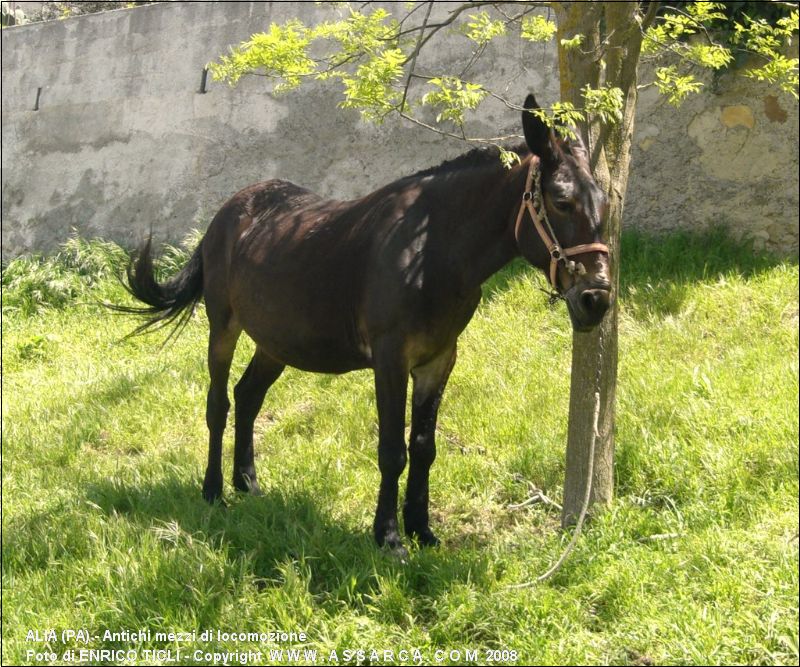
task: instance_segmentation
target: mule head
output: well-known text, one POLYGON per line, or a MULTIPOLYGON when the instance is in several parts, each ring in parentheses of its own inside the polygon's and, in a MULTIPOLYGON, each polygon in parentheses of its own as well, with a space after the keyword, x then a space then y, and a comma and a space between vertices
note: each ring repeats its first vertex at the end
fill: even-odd
POLYGON ((592 175, 586 149, 581 140, 562 137, 529 110, 539 109, 534 96, 530 94, 525 101, 522 122, 526 143, 533 154, 539 158, 538 183, 531 186, 534 208, 546 238, 552 235, 556 248, 548 250, 548 243, 526 212, 523 224, 518 225, 517 240, 522 255, 532 264, 544 270, 556 291, 566 300, 574 330, 587 331, 598 325, 611 304, 611 287, 608 254, 603 236, 608 204, 606 194, 592 175))

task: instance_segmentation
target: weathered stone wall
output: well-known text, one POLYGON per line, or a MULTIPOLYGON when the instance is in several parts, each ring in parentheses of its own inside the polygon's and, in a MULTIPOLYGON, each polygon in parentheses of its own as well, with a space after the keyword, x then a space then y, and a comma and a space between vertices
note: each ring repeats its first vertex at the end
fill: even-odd
MULTIPOLYGON (((205 94, 199 92, 202 68, 207 62, 256 31, 297 14, 310 23, 326 11, 310 3, 168 3, 5 29, 2 48, 3 120, 3 259, 25 252, 51 250, 76 228, 82 236, 104 236, 134 246, 153 228, 158 240, 179 240, 191 227, 203 228, 228 195, 251 182, 274 177, 287 178, 326 195, 345 198, 363 194, 394 178, 459 154, 464 145, 391 120, 379 128, 363 124, 355 112, 338 110, 336 96, 319 84, 277 98, 267 94, 264 79, 250 76, 235 88, 211 81, 205 94)), ((736 235, 752 237, 758 245, 794 254, 798 245, 798 104, 747 80, 726 75, 674 111, 649 89, 642 91, 625 224, 652 230, 728 225, 736 235)), ((554 49, 510 40, 493 44, 474 75, 516 100, 532 89, 545 104, 559 95, 554 49)), ((468 129, 473 134, 493 135, 519 131, 519 115, 494 102, 468 129)), ((467 63, 457 58, 459 35, 452 35, 420 65, 444 64, 454 69, 467 63)), ((405 3, 385 3, 402 11, 405 3)))
POLYGON ((755 247, 796 255, 798 247, 798 105, 788 97, 766 86, 733 74, 727 74, 716 81, 709 76, 703 93, 689 98, 678 110, 672 109, 652 88, 642 91, 636 129, 626 211, 626 224, 661 231, 722 225, 729 227, 736 237, 746 236, 753 239, 755 247))

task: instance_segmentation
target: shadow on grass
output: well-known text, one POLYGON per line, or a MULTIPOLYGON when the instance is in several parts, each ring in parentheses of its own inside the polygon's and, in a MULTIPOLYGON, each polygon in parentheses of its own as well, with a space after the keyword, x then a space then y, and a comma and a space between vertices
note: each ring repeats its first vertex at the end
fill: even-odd
POLYGON ((714 228, 709 230, 696 232, 676 232, 665 235, 654 235, 627 229, 622 236, 622 267, 621 282, 623 287, 646 280, 652 281, 667 280, 686 282, 710 279, 720 275, 733 273, 748 278, 756 275, 788 261, 797 262, 797 258, 792 259, 782 258, 767 252, 754 251, 751 243, 734 241, 724 228, 714 228))
POLYGON ((678 314, 694 284, 732 276, 752 278, 788 261, 769 253, 754 251, 751 243, 733 241, 725 229, 717 228, 701 232, 679 232, 661 236, 650 235, 632 230, 623 233, 621 255, 620 298, 634 317, 650 314, 660 316, 678 314))
POLYGON ((134 485, 111 481, 94 484, 87 489, 87 499, 108 516, 121 517, 147 531, 172 524, 221 553, 230 561, 242 560, 260 588, 270 587, 281 581, 286 563, 293 561, 306 564, 310 576, 309 589, 312 594, 322 593, 335 600, 351 600, 354 593, 374 593, 383 578, 396 579, 397 585, 411 592, 436 597, 450 589, 454 582, 474 581, 487 576, 487 559, 477 551, 412 548, 407 562, 403 563, 388 553, 377 548, 370 531, 351 528, 325 511, 324 500, 301 490, 269 489, 263 496, 255 497, 226 491, 227 506, 210 506, 201 499, 199 486, 195 480, 184 482, 174 477, 158 483, 134 485))

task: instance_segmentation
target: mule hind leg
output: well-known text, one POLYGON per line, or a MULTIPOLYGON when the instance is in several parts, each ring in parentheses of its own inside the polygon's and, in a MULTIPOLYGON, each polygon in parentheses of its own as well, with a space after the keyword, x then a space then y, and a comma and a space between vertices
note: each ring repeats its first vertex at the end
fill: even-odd
POLYGON ((234 388, 235 410, 235 436, 233 484, 237 490, 250 493, 254 495, 260 495, 261 491, 257 481, 254 463, 253 431, 254 423, 269 388, 276 381, 286 366, 270 358, 261 348, 257 348, 255 353, 243 375, 234 388))
POLYGON ((436 456, 435 434, 438 412, 444 390, 456 359, 456 348, 452 346, 425 365, 413 369, 412 420, 409 447, 409 470, 405 503, 403 508, 404 526, 406 534, 417 539, 421 545, 433 546, 440 542, 429 527, 429 472, 436 456))
POLYGON ((208 309, 211 322, 208 351, 208 363, 210 383, 207 399, 206 420, 209 431, 209 443, 208 462, 203 485, 203 497, 210 503, 221 500, 223 483, 222 468, 222 440, 230 404, 227 393, 227 387, 230 368, 234 353, 241 329, 232 322, 230 317, 226 317, 224 325, 215 324, 211 315, 211 309, 208 309))

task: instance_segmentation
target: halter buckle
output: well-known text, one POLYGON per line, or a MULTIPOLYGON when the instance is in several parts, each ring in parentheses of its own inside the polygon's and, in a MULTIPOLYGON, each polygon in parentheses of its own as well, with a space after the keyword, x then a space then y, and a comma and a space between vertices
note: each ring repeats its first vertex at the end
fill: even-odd
POLYGON ((532 201, 533 199, 533 192, 531 191, 525 191, 527 192, 523 192, 522 199, 524 201, 532 201))
POLYGON ((551 258, 556 261, 562 261, 564 258, 561 247, 557 244, 554 244, 550 251, 551 258))

